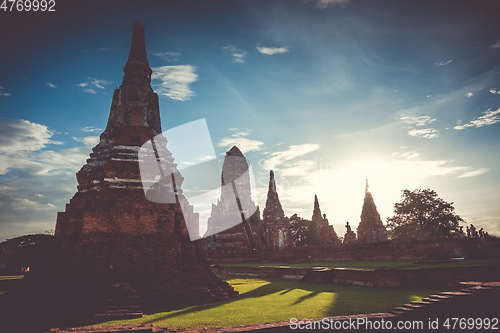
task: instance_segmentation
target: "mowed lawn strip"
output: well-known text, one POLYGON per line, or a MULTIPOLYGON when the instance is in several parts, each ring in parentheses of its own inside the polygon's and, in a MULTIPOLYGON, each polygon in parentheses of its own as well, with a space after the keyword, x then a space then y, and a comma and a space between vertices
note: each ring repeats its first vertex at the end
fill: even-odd
POLYGON ((231 267, 278 267, 301 268, 312 268, 316 267, 335 268, 353 268, 370 270, 374 270, 378 268, 403 269, 415 269, 439 267, 477 266, 488 265, 500 265, 500 258, 493 258, 491 259, 472 259, 452 260, 448 262, 424 263, 415 263, 412 261, 345 261, 323 262, 312 262, 294 263, 249 263, 221 264, 222 266, 231 267))
POLYGON ((215 303, 193 306, 180 309, 164 308, 156 309, 150 313, 138 319, 101 323, 100 325, 115 325, 152 323, 177 329, 199 327, 235 326, 249 324, 282 321, 288 321, 292 318, 302 319, 311 318, 319 318, 330 316, 386 312, 392 308, 397 307, 415 300, 420 300, 425 297, 444 290, 433 288, 386 289, 358 286, 311 284, 303 284, 292 280, 273 278, 243 278, 239 276, 225 275, 221 277, 230 283, 241 295, 237 298, 215 303))

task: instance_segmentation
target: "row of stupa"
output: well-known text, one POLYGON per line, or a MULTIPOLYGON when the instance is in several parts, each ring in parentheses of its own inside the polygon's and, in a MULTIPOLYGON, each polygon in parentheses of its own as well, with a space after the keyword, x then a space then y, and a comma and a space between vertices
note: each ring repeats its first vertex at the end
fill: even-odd
MULTIPOLYGON (((285 216, 277 191, 274 173, 271 169, 266 203, 261 220, 259 208, 252 200, 250 182, 248 178, 242 177, 249 168, 246 160, 238 147, 233 146, 226 154, 222 170, 222 182, 220 199, 212 207, 211 215, 207 223, 207 231, 204 236, 210 235, 205 241, 205 247, 208 252, 223 253, 235 253, 249 251, 274 251, 294 247, 289 218, 285 216), (231 205, 234 200, 234 194, 230 187, 223 186, 233 181, 238 191, 240 201, 245 203, 240 206, 247 208, 242 211, 244 217, 241 223, 229 229, 225 222, 233 219, 230 212, 234 214, 239 213, 231 211, 231 205)), ((347 230, 343 238, 343 243, 372 243, 387 240, 387 231, 376 208, 372 195, 369 190, 367 181, 363 206, 357 233, 351 230, 348 221, 346 226, 347 230)), ((326 218, 326 214, 322 214, 317 196, 315 194, 312 218, 309 222, 313 240, 310 244, 317 245, 336 245, 341 243, 333 227, 326 218)))

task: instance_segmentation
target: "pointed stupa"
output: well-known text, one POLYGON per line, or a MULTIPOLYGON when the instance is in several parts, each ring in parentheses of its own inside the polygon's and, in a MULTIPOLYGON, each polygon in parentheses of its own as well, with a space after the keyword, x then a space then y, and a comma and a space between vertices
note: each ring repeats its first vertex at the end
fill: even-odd
POLYGON ((314 202, 313 214, 311 220, 312 226, 311 224, 312 230, 315 230, 315 239, 313 239, 313 243, 320 244, 336 244, 340 243, 337 235, 332 225, 330 225, 328 220, 326 217, 326 213, 322 215, 318 200, 317 195, 315 195, 314 202))
POLYGON ((145 35, 144 26, 136 21, 134 23, 132 41, 128 59, 124 67, 125 76, 124 80, 132 82, 150 84, 152 71, 147 58, 145 40, 145 35))
POLYGON ((249 164, 239 148, 234 145, 230 150, 226 152, 222 168, 221 181, 221 194, 220 198, 216 204, 212 204, 211 214, 207 222, 207 230, 204 236, 206 249, 211 252, 223 253, 250 252, 258 249, 260 242, 258 232, 260 225, 260 212, 252 197, 250 182, 249 164))
POLYGON ((357 229, 358 239, 359 243, 371 243, 380 241, 387 240, 387 232, 378 212, 372 195, 369 189, 368 180, 366 180, 365 194, 364 201, 360 218, 360 222, 357 229))
POLYGON ((131 51, 124 71, 123 83, 114 93, 107 127, 101 135, 99 144, 94 148, 87 162, 77 174, 78 190, 64 211, 58 214, 55 234, 62 244, 66 264, 65 271, 69 279, 76 278, 99 284, 105 289, 115 282, 126 283, 149 300, 166 304, 170 303, 187 302, 197 303, 223 299, 236 295, 232 288, 212 273, 206 259, 206 255, 201 241, 191 241, 187 231, 186 220, 198 224, 198 217, 182 191, 183 178, 177 169, 167 143, 161 132, 158 96, 152 89, 150 83, 151 71, 146 56, 143 26, 136 22, 134 26, 131 51), (147 199, 139 167, 139 151, 142 145, 154 137, 156 144, 153 151, 146 150, 158 163, 159 172, 168 175, 172 174, 172 187, 178 200, 171 203, 159 203, 147 199))
POLYGON ((278 196, 274 174, 272 170, 270 172, 270 178, 266 203, 262 218, 263 222, 263 229, 266 248, 269 251, 293 247, 293 241, 290 229, 289 221, 286 217, 283 210, 278 196))
POLYGON ((316 194, 314 198, 314 203, 313 214, 311 220, 319 225, 326 225, 323 217, 321 211, 318 199, 316 194))

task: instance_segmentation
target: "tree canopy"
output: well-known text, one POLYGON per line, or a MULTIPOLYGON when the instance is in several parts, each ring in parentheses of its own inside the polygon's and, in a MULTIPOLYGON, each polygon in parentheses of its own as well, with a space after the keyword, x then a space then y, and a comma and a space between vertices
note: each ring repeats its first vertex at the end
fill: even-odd
POLYGON ((453 202, 449 203, 439 198, 434 190, 428 189, 417 189, 413 191, 406 189, 402 191, 402 198, 400 203, 395 203, 394 208, 394 216, 387 219, 387 223, 388 233, 391 238, 402 237, 410 237, 422 239, 426 239, 440 237, 455 237, 460 235, 460 228, 459 224, 466 221, 454 212, 453 202))
POLYGON ((296 247, 300 247, 310 245, 312 245, 316 243, 317 226, 314 222, 298 217, 296 213, 289 218, 290 224, 290 229, 294 243, 296 247))

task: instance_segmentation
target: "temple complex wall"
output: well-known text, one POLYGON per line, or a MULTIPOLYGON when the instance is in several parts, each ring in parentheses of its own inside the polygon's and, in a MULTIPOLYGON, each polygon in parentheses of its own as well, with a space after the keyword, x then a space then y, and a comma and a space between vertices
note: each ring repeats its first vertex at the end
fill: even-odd
POLYGON ((494 239, 485 240, 480 249, 474 239, 461 238, 457 239, 420 240, 410 239, 398 239, 366 244, 344 244, 332 246, 308 246, 283 250, 276 252, 250 253, 239 253, 238 255, 208 254, 209 260, 213 263, 274 262, 279 263, 287 263, 311 261, 403 261, 442 260, 449 259, 458 255, 468 258, 487 258, 500 257, 499 242, 494 239))

